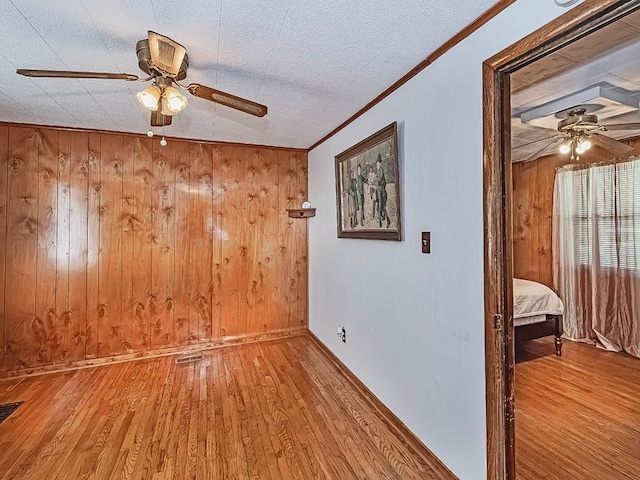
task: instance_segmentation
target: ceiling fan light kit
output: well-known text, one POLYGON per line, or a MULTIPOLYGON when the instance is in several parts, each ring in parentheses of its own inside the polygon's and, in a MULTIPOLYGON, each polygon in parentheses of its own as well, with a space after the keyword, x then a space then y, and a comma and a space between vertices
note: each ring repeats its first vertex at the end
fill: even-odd
MULTIPOLYGON (((591 142, 588 140, 583 140, 579 139, 572 142, 570 146, 566 144, 562 145, 567 147, 564 153, 568 153, 569 151, 574 150, 578 154, 582 154, 592 146, 591 142)), ((561 151, 562 153, 562 148, 561 151)))
MULTIPOLYGON (((148 38, 140 40, 135 44, 139 68, 149 77, 142 79, 133 74, 97 72, 49 70, 17 69, 17 73, 24 76, 36 77, 91 79, 111 79, 131 81, 154 81, 151 85, 136 94, 137 99, 143 106, 151 111, 150 127, 171 125, 172 116, 180 113, 188 105, 188 100, 174 85, 186 90, 193 95, 261 118, 267 113, 267 106, 196 83, 185 86, 177 83, 187 77, 189 58, 184 47, 171 39, 148 30, 148 38)), ((163 137, 164 146, 166 142, 163 137)))
POLYGON ((162 115, 173 115, 178 114, 186 107, 188 103, 187 98, 180 93, 175 87, 170 86, 165 88, 162 97, 162 115))
POLYGON ((187 98, 180 93, 176 88, 171 86, 166 87, 157 83, 157 84, 147 87, 142 91, 137 93, 137 98, 142 105, 151 111, 158 111, 160 108, 160 113, 165 116, 172 116, 178 114, 187 106, 188 102, 187 98))
POLYGON ((577 160, 581 154, 591 148, 592 143, 589 139, 592 134, 601 128, 597 122, 597 116, 591 115, 588 117, 592 117, 589 122, 580 123, 583 119, 579 113, 584 113, 584 109, 577 108, 568 114, 567 118, 559 122, 558 130, 565 135, 558 151, 562 154, 571 153, 571 158, 577 160))
POLYGON ((156 85, 152 85, 147 87, 141 91, 136 94, 138 101, 146 108, 153 111, 157 110, 159 105, 161 94, 160 89, 156 85))

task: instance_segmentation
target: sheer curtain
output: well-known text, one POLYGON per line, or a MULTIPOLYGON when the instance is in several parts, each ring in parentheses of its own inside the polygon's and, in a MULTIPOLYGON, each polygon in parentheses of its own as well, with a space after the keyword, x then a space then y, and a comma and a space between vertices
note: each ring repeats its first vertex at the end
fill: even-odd
POLYGON ((584 167, 565 166, 556 173, 553 205, 553 262, 554 284, 565 304, 564 326, 565 336, 571 339, 596 343, 608 350, 623 351, 640 358, 640 159, 622 163, 584 167))

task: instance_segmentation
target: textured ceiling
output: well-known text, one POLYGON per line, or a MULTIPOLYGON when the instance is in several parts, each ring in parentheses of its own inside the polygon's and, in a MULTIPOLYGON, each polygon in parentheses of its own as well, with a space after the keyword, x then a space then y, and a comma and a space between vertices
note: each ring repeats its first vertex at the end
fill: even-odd
MULTIPOLYGON (((603 84, 622 91, 635 99, 636 111, 616 117, 607 118, 599 123, 603 125, 610 123, 640 122, 640 115, 637 108, 640 101, 640 10, 573 43, 554 53, 521 69, 512 75, 512 158, 514 162, 525 160, 551 142, 548 138, 559 133, 554 129, 547 129, 521 123, 520 113, 529 109, 580 91, 590 86, 603 84)), ((610 137, 620 139, 640 135, 640 131, 621 130, 605 133, 610 137)))
POLYGON ((191 61, 186 82, 197 82, 268 105, 269 115, 260 119, 190 96, 188 106, 166 130, 166 136, 307 148, 313 144, 390 86, 429 54, 495 4, 497 0, 371 0, 351 1, 329 0, 247 0, 241 1, 83 0, 0 0, 0 121, 18 122, 143 133, 149 129, 149 112, 137 103, 135 95, 145 84, 112 80, 42 79, 17 76, 15 68, 60 69, 130 73, 143 76, 137 65, 135 45, 150 29, 167 36, 186 47, 191 61))

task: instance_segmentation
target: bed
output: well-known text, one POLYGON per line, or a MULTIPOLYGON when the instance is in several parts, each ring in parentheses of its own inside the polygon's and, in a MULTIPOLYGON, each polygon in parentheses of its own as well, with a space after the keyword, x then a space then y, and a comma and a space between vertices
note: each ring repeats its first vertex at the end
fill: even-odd
POLYGON ((563 327, 562 317, 564 310, 563 301, 548 287, 539 283, 522 279, 514 278, 513 292, 514 302, 514 322, 516 343, 539 338, 554 335, 556 355, 561 356, 563 327))

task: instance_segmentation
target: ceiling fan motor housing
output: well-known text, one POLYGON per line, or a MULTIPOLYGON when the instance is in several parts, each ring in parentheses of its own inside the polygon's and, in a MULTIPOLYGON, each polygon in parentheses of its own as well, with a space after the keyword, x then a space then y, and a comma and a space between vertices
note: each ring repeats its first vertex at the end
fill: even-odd
MULTIPOLYGON (((162 71, 156 68, 152 59, 151 51, 148 39, 141 39, 136 44, 136 50, 139 68, 148 75, 157 75, 166 76, 174 79, 180 81, 186 78, 189 62, 188 56, 185 52, 185 54, 179 69, 175 75, 170 72, 162 71)), ((172 51, 168 48, 166 49, 160 49, 160 51, 172 51)), ((166 64, 171 63, 168 59, 162 63, 166 64)))
POLYGON ((579 131, 587 133, 599 130, 598 119, 597 115, 586 113, 586 108, 576 108, 568 112, 567 118, 561 120, 558 124, 558 131, 565 133, 571 131, 579 131))

